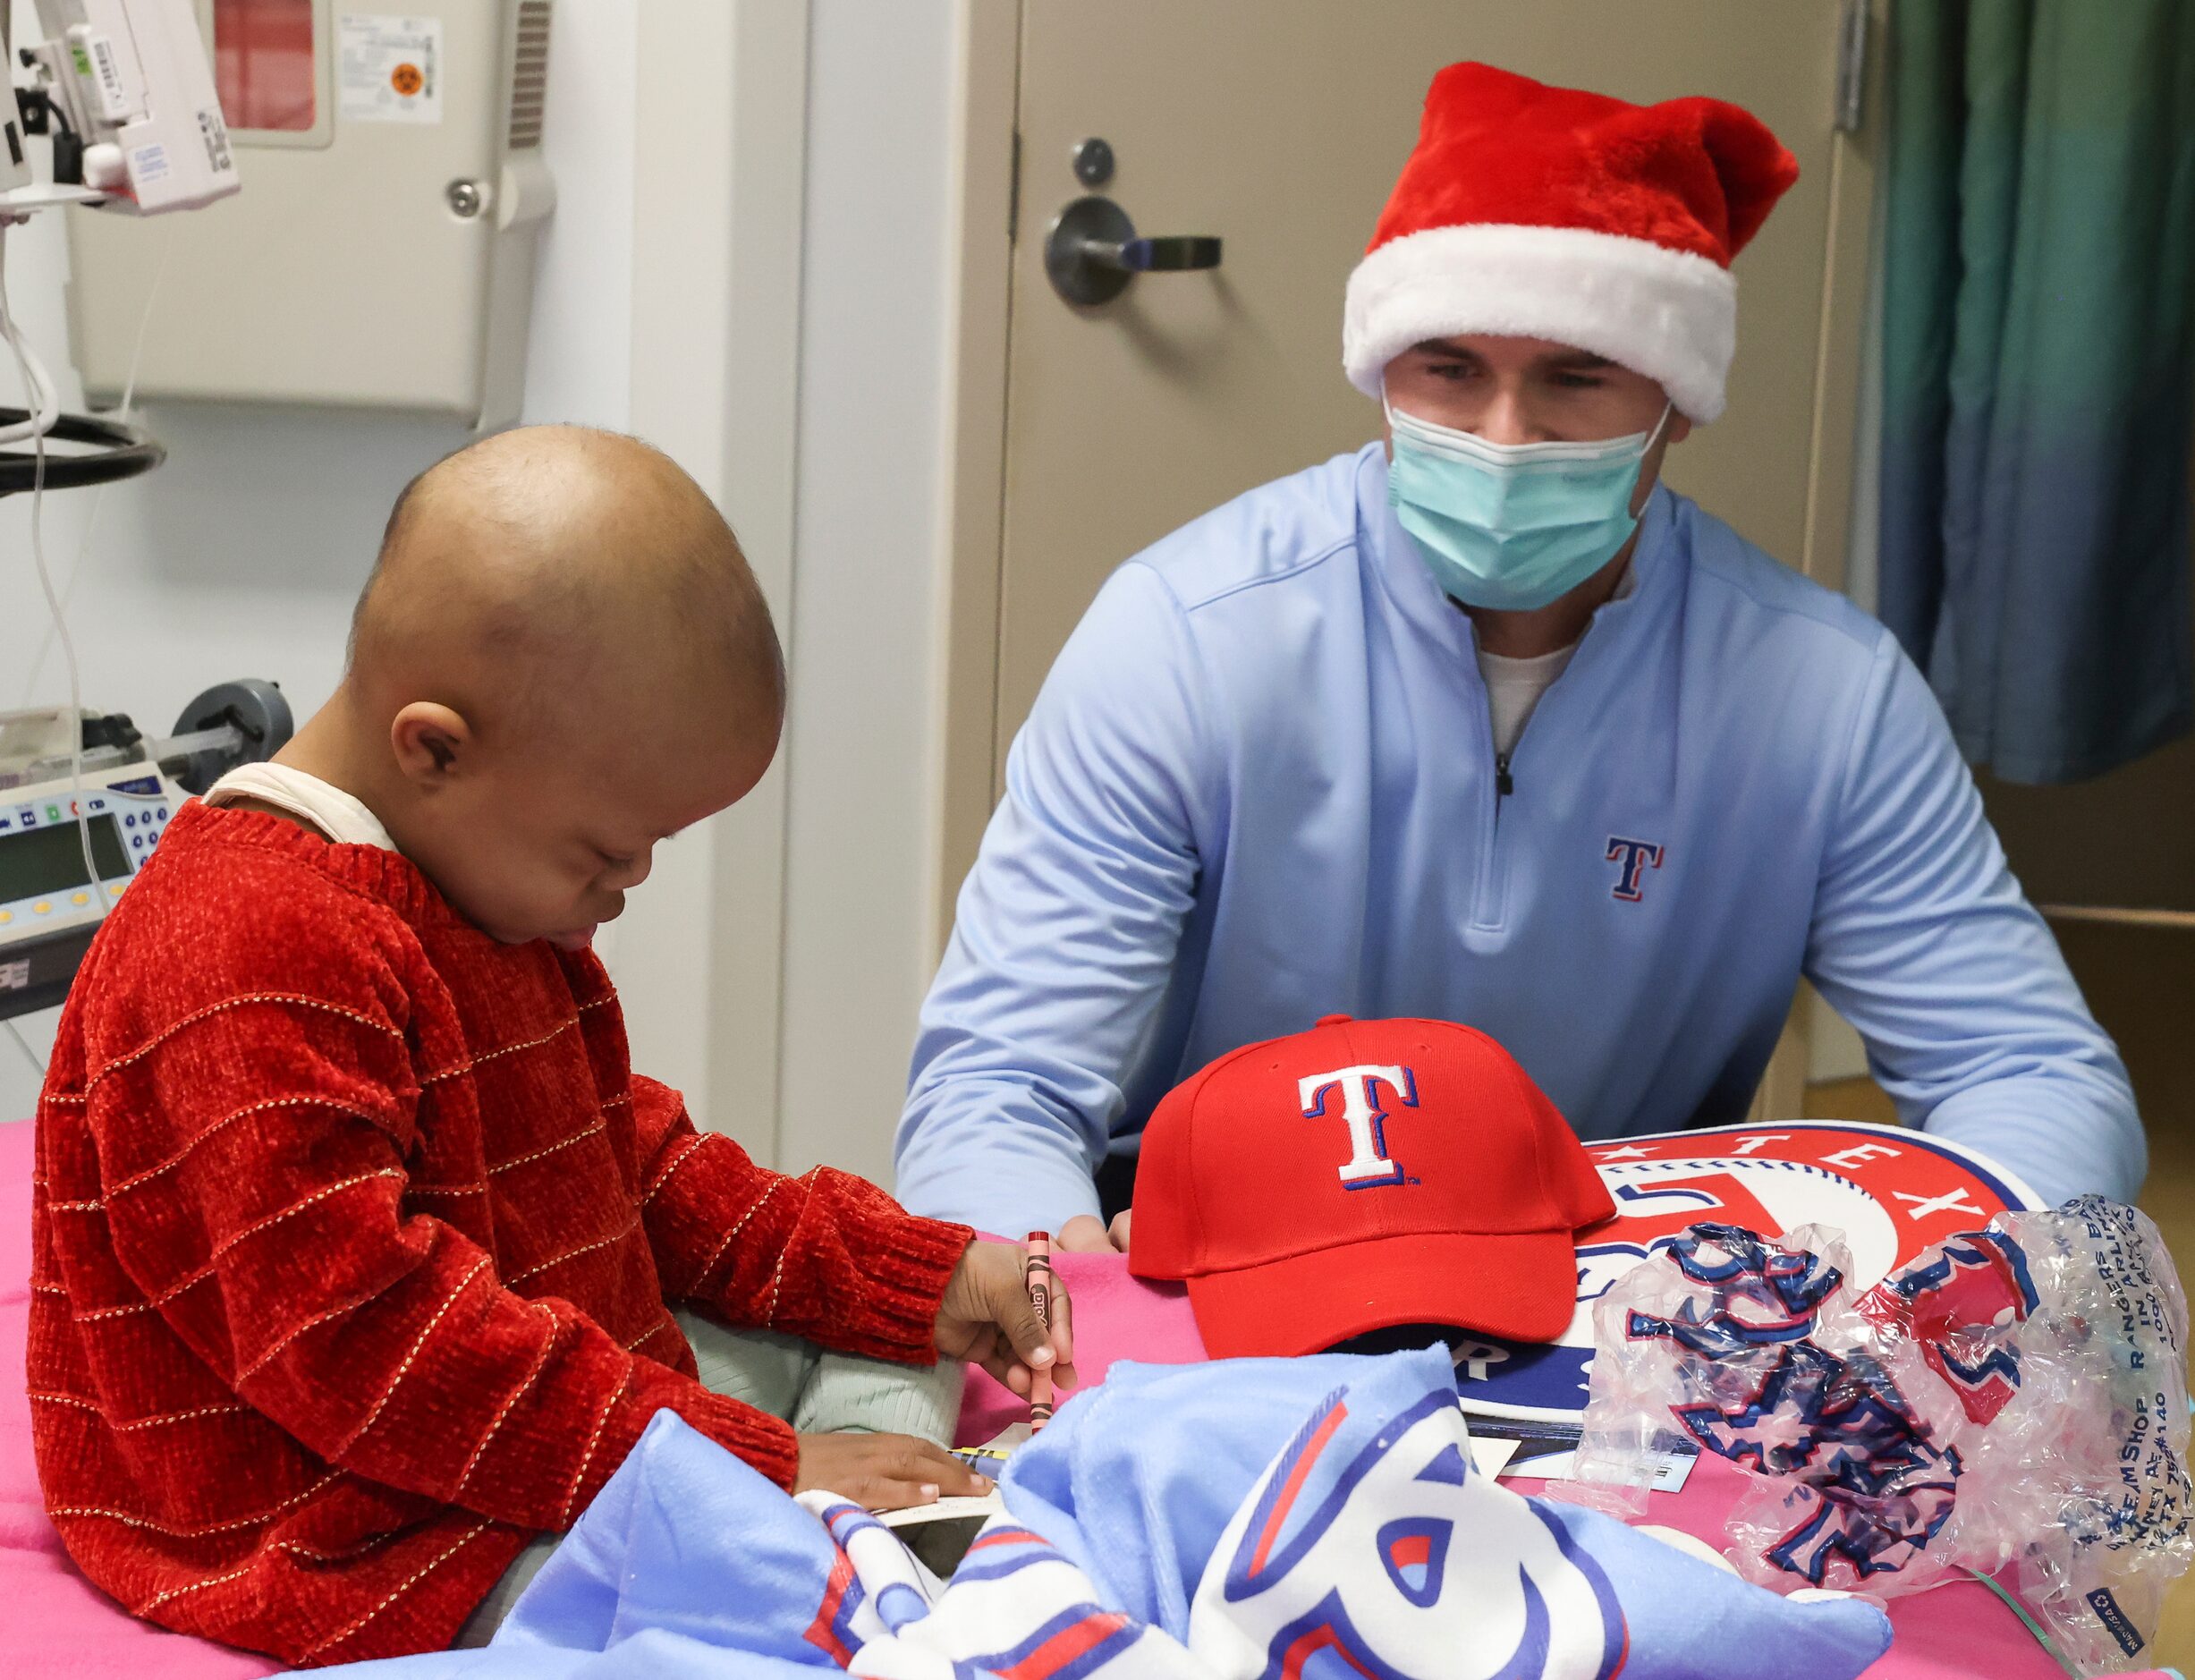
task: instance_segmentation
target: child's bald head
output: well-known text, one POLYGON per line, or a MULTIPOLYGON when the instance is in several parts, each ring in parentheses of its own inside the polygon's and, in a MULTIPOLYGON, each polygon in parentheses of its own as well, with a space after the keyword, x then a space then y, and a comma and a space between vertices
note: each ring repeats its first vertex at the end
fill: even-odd
POLYGON ((369 800, 399 845, 462 912, 499 938, 576 939, 621 910, 623 891, 645 878, 655 843, 744 796, 768 767, 782 727, 785 679, 768 607, 731 530, 700 488, 665 454, 631 437, 571 426, 525 428, 479 441, 421 473, 399 496, 355 617, 340 710, 376 795, 369 800))
POLYGON ((504 712, 550 720, 572 706, 596 716, 649 698, 713 699, 755 724, 775 717, 784 703, 783 658, 767 604, 732 530, 700 488, 666 455, 628 436, 572 426, 539 426, 498 434, 470 445, 420 473, 398 497, 353 624, 351 669, 360 684, 414 697, 456 683, 475 701, 477 727, 504 712))

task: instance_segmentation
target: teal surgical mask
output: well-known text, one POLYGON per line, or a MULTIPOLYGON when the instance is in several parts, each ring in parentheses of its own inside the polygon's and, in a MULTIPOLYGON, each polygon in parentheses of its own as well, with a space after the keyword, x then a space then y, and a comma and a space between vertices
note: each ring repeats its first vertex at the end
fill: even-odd
POLYGON ((1467 606, 1502 611, 1532 610, 1546 606, 1593 575, 1616 554, 1638 526, 1631 507, 1644 457, 1670 420, 1669 406, 1651 432, 1596 442, 1501 445, 1386 407, 1393 444, 1388 500, 1443 590, 1467 606))

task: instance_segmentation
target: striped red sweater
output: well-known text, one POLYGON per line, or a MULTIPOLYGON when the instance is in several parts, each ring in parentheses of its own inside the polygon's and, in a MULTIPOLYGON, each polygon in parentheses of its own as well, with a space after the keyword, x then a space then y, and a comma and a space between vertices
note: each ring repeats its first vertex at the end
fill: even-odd
POLYGON ((592 954, 497 945, 458 917, 405 859, 368 846, 334 845, 278 818, 189 804, 106 923, 69 998, 39 1111, 29 1370, 38 1460, 50 1515, 84 1573, 138 1616, 302 1664, 349 1660, 443 1647, 533 1533, 571 1523, 660 1408, 668 1407, 783 1485, 794 1474, 796 1443, 787 1425, 702 1387, 666 1296, 844 1350, 917 1363, 933 1360, 936 1308, 969 1232, 909 1216, 867 1183, 822 1168, 794 1181, 760 1170, 725 1135, 697 1133, 674 1091, 631 1074, 614 991, 592 954))

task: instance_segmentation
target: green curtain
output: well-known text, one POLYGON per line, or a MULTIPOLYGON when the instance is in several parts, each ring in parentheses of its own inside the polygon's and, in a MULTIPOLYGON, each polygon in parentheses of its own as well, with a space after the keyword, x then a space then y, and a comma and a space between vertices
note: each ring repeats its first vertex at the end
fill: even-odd
POLYGON ((2195 0, 1892 0, 1890 133, 1883 298, 1883 411, 1878 611, 1931 681, 1967 756, 2011 781, 2062 782, 2093 776, 2187 732, 2195 722, 2190 590, 2190 421, 2195 415, 2195 0))

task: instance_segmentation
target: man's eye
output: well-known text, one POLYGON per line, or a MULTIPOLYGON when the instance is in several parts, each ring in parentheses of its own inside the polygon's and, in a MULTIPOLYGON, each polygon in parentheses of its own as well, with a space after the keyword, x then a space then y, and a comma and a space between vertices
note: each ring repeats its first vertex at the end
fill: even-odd
POLYGON ((1449 381, 1460 381, 1470 377, 1473 370, 1469 364, 1458 362, 1436 362, 1428 365, 1426 370, 1433 377, 1449 381))
POLYGON ((1606 382, 1600 378, 1590 373, 1566 372, 1555 375, 1555 383, 1560 387, 1569 389, 1600 389, 1606 382))

